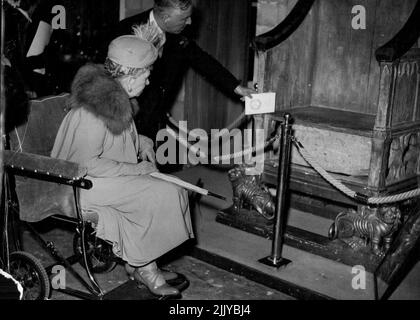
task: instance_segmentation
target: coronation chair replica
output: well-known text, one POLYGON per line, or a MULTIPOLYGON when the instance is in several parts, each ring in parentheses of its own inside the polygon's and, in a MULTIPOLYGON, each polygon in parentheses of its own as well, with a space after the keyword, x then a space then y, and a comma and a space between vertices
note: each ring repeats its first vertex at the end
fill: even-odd
MULTIPOLYGON (((129 281, 117 288, 105 293, 96 280, 93 274, 109 272, 116 266, 118 259, 113 253, 111 244, 96 237, 94 229, 94 221, 87 221, 82 214, 79 199, 80 188, 87 189, 92 188, 92 182, 85 178, 87 169, 73 162, 51 158, 50 154, 60 125, 67 112, 66 105, 68 93, 31 101, 27 120, 9 133, 7 147, 3 154, 4 166, 3 227, 3 245, 1 258, 5 270, 21 283, 24 289, 24 299, 49 299, 51 288, 85 299, 120 299, 123 292, 134 299, 151 300, 156 299, 145 287, 137 288, 135 281, 129 281), (39 231, 37 223, 44 221, 48 228, 73 226, 76 230, 73 240, 73 254, 66 259, 57 249, 62 247, 62 242, 56 245, 50 241, 46 241, 39 231), (39 260, 32 254, 23 250, 19 226, 26 226, 32 235, 51 255, 57 262, 52 265, 44 268, 39 260), (60 285, 59 281, 50 282, 49 274, 54 281, 55 265, 63 267, 75 277, 89 292, 83 291, 60 285), (84 267, 87 275, 83 276, 71 266, 78 262, 84 267)), ((174 284, 180 291, 188 287, 188 280, 178 273, 178 278, 174 280, 174 284)))
MULTIPOLYGON (((254 116, 255 128, 264 129, 267 137, 273 136, 282 122, 284 114, 290 114, 293 120, 292 134, 296 147, 292 148, 288 184, 289 203, 294 208, 332 220, 329 237, 288 226, 284 236, 284 243, 351 266, 364 265, 368 271, 375 272, 390 284, 395 271, 400 268, 420 237, 418 194, 404 201, 394 201, 386 204, 368 205, 366 200, 371 197, 378 198, 400 194, 418 188, 420 169, 420 48, 418 48, 420 12, 420 1, 404 1, 404 15, 391 0, 368 4, 367 12, 378 12, 375 17, 367 15, 367 30, 352 29, 352 3, 330 0, 299 0, 291 10, 288 16, 274 29, 256 38, 253 44, 257 52, 257 81, 261 92, 276 92, 276 113, 254 116), (312 159, 316 161, 329 175, 357 194, 351 198, 326 181, 311 164, 312 159), (400 239, 404 228, 406 233, 406 242, 400 239), (399 251, 397 242, 406 248, 399 251)), ((256 213, 228 210, 220 213, 216 220, 265 237, 273 237, 273 224, 256 213)), ((266 153, 260 180, 267 185, 276 187, 280 152, 272 150, 266 153)))

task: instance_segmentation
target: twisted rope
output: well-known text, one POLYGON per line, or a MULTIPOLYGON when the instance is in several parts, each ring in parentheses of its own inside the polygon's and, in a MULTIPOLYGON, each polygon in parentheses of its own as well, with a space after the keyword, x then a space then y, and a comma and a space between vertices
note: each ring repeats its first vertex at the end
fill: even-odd
POLYGON ((225 160, 231 160, 240 157, 245 156, 256 153, 264 152, 264 150, 274 143, 279 137, 280 136, 276 135, 271 138, 267 140, 263 146, 257 149, 256 145, 255 147, 249 148, 245 150, 230 154, 221 156, 213 157, 216 161, 225 160))
MULTIPOLYGON (((230 160, 245 156, 256 153, 262 152, 276 141, 280 137, 277 135, 269 139, 265 142, 264 146, 258 148, 255 146, 242 151, 237 152, 226 155, 220 156, 215 156, 211 158, 216 162, 230 160)), ((204 159, 208 160, 208 155, 200 150, 191 145, 185 138, 178 136, 173 130, 169 129, 166 131, 174 138, 182 144, 182 145, 195 154, 201 159, 204 159)))
POLYGON ((368 199, 368 203, 373 204, 384 204, 398 202, 406 200, 420 196, 420 188, 416 189, 399 194, 393 196, 381 197, 372 197, 368 199))
MULTIPOLYGON (((226 127, 227 131, 229 131, 235 128, 238 128, 244 121, 245 120, 249 120, 246 122, 249 122, 250 118, 247 119, 245 114, 243 111, 240 116, 235 119, 229 126, 226 127)), ((222 131, 220 132, 214 136, 215 139, 219 139, 218 138, 223 135, 222 131)))
MULTIPOLYGON (((263 146, 257 149, 257 147, 255 146, 242 151, 240 151, 226 155, 211 157, 215 162, 224 161, 230 160, 250 155, 261 152, 264 152, 264 150, 273 144, 280 136, 276 135, 271 138, 267 140, 263 146)), ((192 146, 186 139, 175 134, 174 130, 168 130, 168 133, 185 147, 192 152, 202 159, 208 159, 208 155, 192 146)), ((178 131, 182 132, 185 136, 189 136, 195 139, 200 138, 201 140, 202 137, 195 135, 191 132, 187 132, 179 127, 175 119, 174 119, 167 113, 168 120, 178 131)), ((241 124, 246 117, 244 113, 243 113, 229 125, 228 128, 233 128, 237 124, 241 124)), ((217 140, 223 135, 224 130, 223 130, 217 134, 212 141, 217 140)), ((227 129, 228 132, 231 129, 227 129)))
MULTIPOLYGON (((242 113, 239 117, 234 120, 229 126, 215 135, 211 141, 218 139, 224 135, 224 132, 229 132, 231 129, 239 127, 244 121, 246 117, 245 113, 242 113)), ((167 117, 170 123, 171 124, 179 131, 193 138, 196 139, 201 137, 197 135, 192 132, 188 132, 180 128, 176 120, 175 120, 168 112, 167 117)), ((249 122, 249 118, 247 122, 249 122)))
POLYGON ((395 195, 382 197, 369 197, 363 194, 361 194, 352 190, 347 187, 341 182, 330 175, 326 170, 322 168, 313 156, 307 152, 303 145, 294 137, 292 137, 292 141, 297 148, 300 153, 307 162, 327 181, 336 188, 348 196, 356 200, 370 204, 385 204, 398 202, 410 199, 415 197, 420 196, 420 188, 409 191, 395 195))

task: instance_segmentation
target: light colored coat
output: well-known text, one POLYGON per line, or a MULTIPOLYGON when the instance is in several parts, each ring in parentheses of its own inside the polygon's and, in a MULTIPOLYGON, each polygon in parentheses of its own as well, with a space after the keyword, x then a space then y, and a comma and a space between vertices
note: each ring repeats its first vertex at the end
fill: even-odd
MULTIPOLYGON (((158 180, 147 175, 138 175, 138 155, 141 150, 152 147, 152 140, 138 135, 133 121, 128 121, 127 125, 118 126, 120 132, 112 133, 105 118, 97 113, 98 108, 105 106, 86 107, 86 103, 98 103, 102 101, 96 99, 78 100, 78 94, 73 85, 72 92, 73 101, 72 109, 63 120, 55 141, 51 156, 79 163, 88 168, 88 177, 93 183, 93 189, 81 191, 81 200, 82 210, 96 212, 99 216, 96 236, 113 242, 114 253, 135 267, 149 263, 182 243, 193 236, 189 210, 187 192, 172 184, 158 180)), ((86 76, 85 69, 75 77, 75 82, 79 81, 80 74, 86 76)), ((106 85, 98 88, 99 93, 110 88, 106 85)), ((96 87, 95 75, 90 83, 96 87)), ((93 73, 102 72, 97 70, 92 69, 93 73)))

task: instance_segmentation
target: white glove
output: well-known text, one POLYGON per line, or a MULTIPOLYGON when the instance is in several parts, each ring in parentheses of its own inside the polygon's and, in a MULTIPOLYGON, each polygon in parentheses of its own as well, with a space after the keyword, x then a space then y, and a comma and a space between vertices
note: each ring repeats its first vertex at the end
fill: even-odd
POLYGON ((146 161, 148 161, 152 163, 156 166, 156 160, 155 153, 153 147, 153 140, 145 136, 141 135, 139 135, 139 152, 138 156, 139 160, 146 161))
POLYGON ((139 160, 145 161, 149 161, 150 162, 154 165, 156 166, 156 158, 155 153, 153 149, 154 148, 148 148, 146 149, 141 151, 139 155, 139 160))
POLYGON ((142 175, 147 175, 154 172, 158 172, 157 168, 156 167, 153 163, 147 161, 143 161, 136 165, 137 173, 137 174, 142 175))

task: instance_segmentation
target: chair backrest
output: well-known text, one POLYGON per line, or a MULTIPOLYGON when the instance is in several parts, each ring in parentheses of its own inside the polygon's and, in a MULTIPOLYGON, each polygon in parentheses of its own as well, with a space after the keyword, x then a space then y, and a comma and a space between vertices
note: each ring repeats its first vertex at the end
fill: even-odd
POLYGON ((60 95, 47 97, 37 100, 30 101, 28 116, 28 120, 24 123, 20 125, 10 132, 10 149, 16 151, 32 153, 45 156, 49 156, 54 144, 55 138, 62 121, 67 112, 66 108, 66 104, 69 94, 64 93, 60 95))
MULTIPOLYGON (((27 117, 27 121, 20 125, 10 132, 10 147, 11 151, 30 153, 49 157, 54 144, 57 133, 62 121, 67 113, 66 106, 69 94, 62 94, 57 96, 52 96, 37 100, 30 101, 29 111, 27 117)), ((40 221, 52 215, 62 215, 70 217, 75 217, 75 207, 72 187, 26 177, 16 176, 16 185, 15 189, 19 205, 19 215, 21 220, 29 222, 35 222, 40 221)))
MULTIPOLYGON (((297 30, 288 38, 277 46, 268 51, 264 68, 264 91, 276 91, 276 110, 281 110, 304 106, 324 107, 373 115, 377 115, 380 76, 380 70, 375 55, 375 50, 396 35, 403 26, 412 12, 416 2, 412 0, 402 0, 397 2, 393 0, 371 1, 363 1, 359 3, 352 1, 323 0, 314 2, 311 10, 297 30), (354 7, 365 7, 367 27, 363 30, 353 26, 353 22, 357 16, 353 11, 354 7), (364 4, 359 6, 355 4, 364 4)), ((278 14, 286 14, 291 11, 297 1, 276 1, 283 4, 278 6, 278 14)), ((262 27, 271 20, 260 16, 258 22, 262 27)), ((265 7, 272 8, 271 2, 265 7)), ((279 17, 279 23, 285 17, 279 17)))

